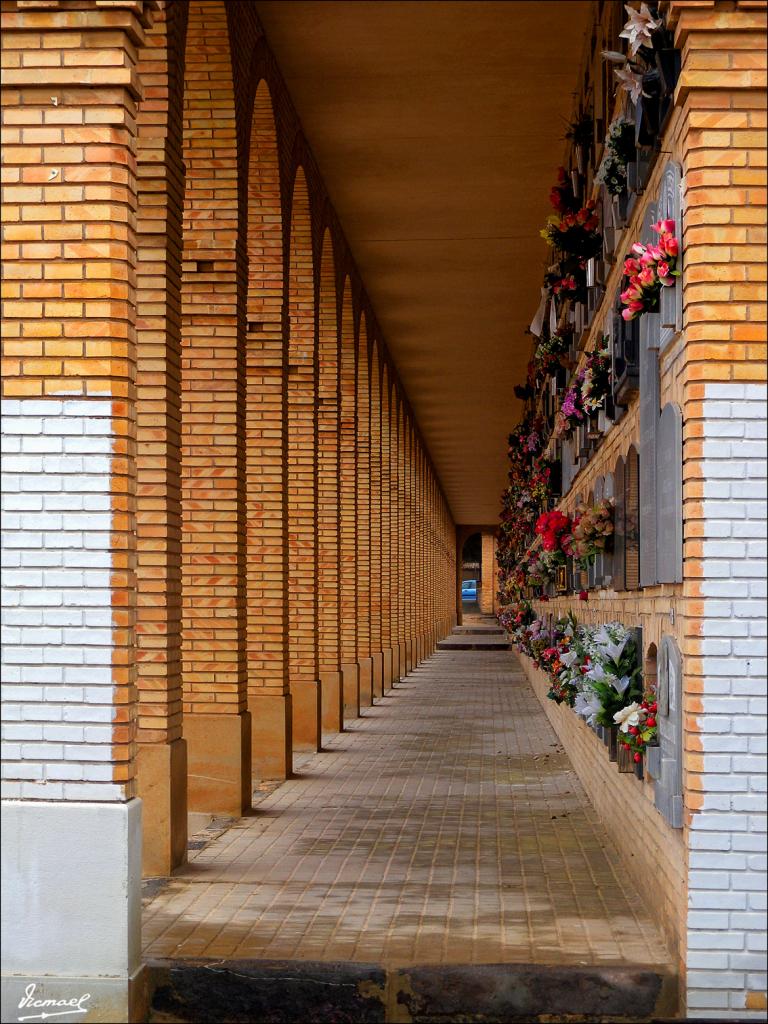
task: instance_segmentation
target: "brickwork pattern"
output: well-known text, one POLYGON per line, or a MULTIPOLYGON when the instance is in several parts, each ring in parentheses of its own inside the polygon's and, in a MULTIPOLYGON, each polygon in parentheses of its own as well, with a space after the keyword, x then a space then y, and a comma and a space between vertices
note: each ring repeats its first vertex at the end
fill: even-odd
POLYGON ((147 955, 311 959, 392 963, 504 963, 667 964, 669 955, 632 880, 627 878, 614 848, 512 653, 438 652, 359 719, 345 736, 330 741, 328 751, 304 764, 306 777, 286 782, 259 803, 257 817, 244 819, 201 852, 146 908, 144 933, 147 955))

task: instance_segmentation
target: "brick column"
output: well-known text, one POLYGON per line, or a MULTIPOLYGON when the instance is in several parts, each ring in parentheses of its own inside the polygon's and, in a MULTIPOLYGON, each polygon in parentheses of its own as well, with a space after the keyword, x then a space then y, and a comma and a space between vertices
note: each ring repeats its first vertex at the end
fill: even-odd
POLYGON ((288 652, 293 721, 292 730, 294 750, 319 750, 321 743, 321 698, 318 677, 317 592, 317 414, 316 410, 317 366, 311 227, 308 193, 303 171, 299 170, 294 185, 291 222, 287 296, 289 324, 287 404, 288 418, 288 652))
POLYGON ((395 560, 395 582, 398 613, 397 618, 397 639, 399 651, 398 661, 399 679, 406 675, 410 667, 407 662, 407 596, 406 592, 408 583, 406 560, 407 556, 405 502, 405 446, 406 442, 405 425, 405 411, 400 394, 396 391, 396 450, 397 474, 394 482, 397 523, 396 531, 397 539, 397 556, 395 560))
POLYGON ((370 537, 370 369, 366 318, 362 315, 358 329, 356 383, 357 426, 356 433, 356 526, 357 548, 356 573, 357 627, 357 658, 361 707, 370 706, 373 701, 373 663, 371 657, 370 630, 370 599, 371 577, 370 537))
POLYGON ((407 666, 409 672, 415 664, 417 585, 415 569, 415 541, 416 537, 415 520, 414 482, 415 458, 414 432, 412 419, 409 412, 406 421, 405 469, 405 488, 404 492, 405 512, 405 532, 406 554, 405 558, 406 576, 406 622, 407 666))
POLYGON ((371 626, 371 654, 373 665, 373 697, 383 697, 382 587, 383 583, 383 572, 381 551, 382 543, 382 424, 381 367, 378 345, 374 341, 370 370, 370 502, 371 506, 370 523, 371 582, 370 591, 371 626))
POLYGON ((181 497, 180 474, 181 405, 181 236, 184 183, 181 175, 183 62, 187 8, 176 3, 160 10, 140 52, 138 68, 145 95, 137 116, 137 190, 139 215, 136 236, 138 259, 136 305, 137 329, 137 656, 139 704, 137 769, 139 794, 143 801, 143 872, 150 876, 167 875, 187 858, 187 755, 182 730, 181 631, 181 497))
POLYGON ((765 455, 765 251, 766 3, 740 3, 716 6, 675 2, 670 7, 683 60, 678 92, 684 197, 683 275, 684 341, 675 370, 684 379, 684 537, 686 610, 683 695, 685 830, 688 864, 688 891, 684 957, 687 1014, 725 1019, 764 1019, 766 1004, 764 933, 765 886, 762 871, 765 842, 765 648, 764 621, 766 459, 765 455))
POLYGON ((358 717, 360 708, 359 679, 357 661, 356 515, 356 354, 351 289, 347 280, 342 300, 340 374, 341 401, 340 494, 339 500, 341 521, 340 540, 340 571, 341 577, 340 606, 341 664, 345 719, 358 717))
POLYGON ((89 1013, 107 1019, 142 1020, 140 934, 141 802, 136 796, 136 446, 135 339, 136 117, 140 86, 134 62, 147 25, 142 4, 120 3, 73 12, 64 4, 8 4, 2 10, 4 167, 3 254, 5 264, 2 503, 6 561, 1 580, 6 632, 3 644, 3 808, 4 944, 2 1020, 17 1019, 23 990, 34 983, 39 997, 68 1000, 90 991, 89 1013))
POLYGON ((288 684, 287 627, 287 373, 288 355, 283 320, 284 244, 277 143, 273 108, 267 85, 262 80, 257 89, 253 106, 248 175, 248 284, 246 338, 246 430, 247 558, 246 562, 248 703, 252 722, 252 766, 255 779, 289 778, 292 768, 292 708, 288 684))
POLYGON ((392 540, 392 491, 391 478, 392 470, 391 447, 391 405, 390 376, 388 367, 385 362, 382 369, 382 385, 381 392, 382 414, 381 442, 382 460, 381 499, 381 557, 382 573, 381 577, 382 589, 381 605, 382 613, 382 638, 384 689, 391 687, 394 678, 393 661, 393 613, 392 609, 393 595, 392 581, 393 569, 392 540))
POLYGON ((493 533, 484 529, 481 536, 481 588, 479 604, 481 614, 488 615, 493 614, 494 592, 495 542, 493 533))
POLYGON ((184 213, 182 300, 182 550, 184 733, 188 746, 190 810, 238 814, 251 806, 250 717, 246 704, 245 380, 245 312, 246 252, 244 232, 240 232, 236 119, 225 4, 196 1, 189 4, 184 105, 184 157, 187 173, 184 213))
POLYGON ((318 470, 318 598, 319 677, 321 685, 323 731, 340 732, 343 727, 343 696, 340 653, 339 575, 340 489, 339 454, 340 448, 340 405, 339 340, 333 252, 329 233, 323 239, 319 293, 318 470))

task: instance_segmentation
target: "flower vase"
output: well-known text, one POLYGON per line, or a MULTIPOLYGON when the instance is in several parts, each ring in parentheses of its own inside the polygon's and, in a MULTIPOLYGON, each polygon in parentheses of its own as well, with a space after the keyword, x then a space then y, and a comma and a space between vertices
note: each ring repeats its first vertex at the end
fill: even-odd
POLYGON ((661 777, 661 748, 657 745, 647 745, 645 753, 646 767, 648 774, 651 778, 658 779, 661 777))
POLYGON ((616 762, 618 755, 618 726, 614 725, 608 729, 608 739, 609 761, 616 762))
POLYGON ((643 761, 642 759, 639 761, 634 761, 634 773, 636 777, 640 780, 644 779, 643 761))
POLYGON ((617 765, 619 773, 628 774, 634 774, 635 768, 635 764, 631 750, 627 749, 620 743, 617 744, 617 765))
POLYGON ((628 213, 628 194, 626 189, 617 195, 612 196, 612 206, 614 226, 618 231, 625 227, 628 213))

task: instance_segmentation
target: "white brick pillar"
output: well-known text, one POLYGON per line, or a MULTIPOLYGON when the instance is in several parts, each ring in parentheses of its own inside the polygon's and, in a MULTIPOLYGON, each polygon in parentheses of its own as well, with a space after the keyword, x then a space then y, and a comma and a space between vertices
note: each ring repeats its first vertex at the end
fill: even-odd
POLYGON ((695 716, 695 750, 701 750, 699 773, 688 772, 686 789, 699 806, 690 816, 687 939, 687 1007, 690 1017, 765 1019, 759 998, 766 990, 766 877, 766 621, 766 501, 765 389, 759 384, 711 383, 706 385, 702 416, 703 432, 703 555, 702 574, 701 683, 700 710, 695 716), (747 1001, 750 992, 758 995, 757 1003, 747 1001))
POLYGON ((123 459, 115 458, 116 433, 125 435, 126 420, 116 420, 111 400, 3 400, 2 404, 3 634, 2 656, 3 858, 3 1021, 37 1012, 33 1002, 20 1007, 22 999, 83 1000, 82 1006, 103 1019, 125 1020, 139 1010, 141 821, 140 801, 132 797, 133 684, 129 665, 133 643, 131 613, 115 600, 115 586, 131 584, 125 561, 128 518, 115 491, 128 488, 123 459))

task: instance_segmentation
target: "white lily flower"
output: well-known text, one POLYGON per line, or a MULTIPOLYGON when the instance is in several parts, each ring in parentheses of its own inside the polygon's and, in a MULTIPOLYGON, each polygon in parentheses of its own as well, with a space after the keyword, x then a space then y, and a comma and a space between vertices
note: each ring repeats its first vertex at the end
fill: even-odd
POLYGON ((569 668, 577 660, 579 656, 576 651, 571 650, 564 653, 560 655, 560 661, 569 668))
POLYGON ((621 84, 621 88, 628 92, 633 102, 637 103, 643 92, 642 74, 633 72, 627 68, 623 69, 614 69, 614 74, 621 84))
POLYGON ((626 38, 629 42, 630 55, 635 55, 640 47, 652 45, 652 32, 659 28, 663 23, 661 19, 656 20, 652 16, 646 3, 642 3, 639 10, 625 4, 625 9, 629 16, 629 20, 620 34, 620 38, 626 38))
POLYGON ((602 707, 601 703, 595 694, 590 691, 586 691, 578 694, 575 699, 574 706, 574 711, 586 720, 588 724, 593 725, 602 707))
POLYGON ((619 726, 621 731, 627 733, 631 726, 639 727, 644 721, 646 716, 646 712, 636 701, 621 709, 614 714, 613 719, 619 726))
POLYGON ((623 695, 629 686, 631 681, 629 676, 624 676, 620 679, 614 678, 612 685, 617 692, 621 695, 623 695))

